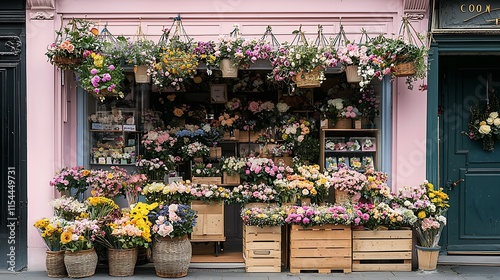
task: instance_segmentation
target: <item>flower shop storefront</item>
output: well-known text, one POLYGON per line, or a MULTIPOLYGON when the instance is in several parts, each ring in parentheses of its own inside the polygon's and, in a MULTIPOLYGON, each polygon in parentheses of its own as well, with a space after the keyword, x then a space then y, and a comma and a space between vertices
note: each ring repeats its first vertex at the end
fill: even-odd
MULTIPOLYGON (((29 190, 31 200, 37 198, 37 209, 28 209, 30 222, 43 232, 62 224, 62 248, 71 251, 96 250, 100 261, 103 246, 109 250, 138 248, 138 261, 168 262, 160 252, 170 246, 192 250, 192 262, 245 262, 247 271, 275 271, 284 265, 299 274, 302 270, 344 271, 373 269, 362 260, 352 263, 367 248, 347 246, 355 235, 363 244, 369 236, 351 233, 351 225, 373 229, 386 224, 391 230, 415 222, 416 208, 407 212, 388 208, 393 199, 404 206, 408 191, 394 198, 389 194, 405 186, 416 185, 415 193, 433 194, 432 185, 420 185, 425 178, 425 111, 414 104, 424 105, 427 97, 418 89, 424 89, 426 47, 395 39, 401 27, 424 33, 427 25, 425 5, 417 10, 408 10, 406 1, 381 1, 386 9, 381 10, 377 2, 338 5, 331 7, 292 5, 279 1, 272 4, 279 12, 254 10, 220 2, 203 13, 181 2, 176 8, 150 1, 116 11, 114 1, 101 4, 99 9, 77 7, 72 1, 47 1, 46 5, 30 7, 32 41, 28 45, 29 53, 47 54, 42 58, 32 55, 34 65, 48 75, 41 81, 29 80, 27 84, 44 90, 43 107, 31 105, 43 115, 51 134, 49 149, 30 149, 40 155, 54 160, 54 166, 32 167, 27 180, 39 188, 29 190), (346 245, 338 267, 327 266, 333 259, 296 261, 315 247, 306 250, 292 247, 293 239, 307 234, 300 227, 308 225, 320 227, 324 224, 334 224, 326 230, 343 233, 338 242, 346 245), (106 225, 107 238, 99 237, 94 221, 114 215, 119 207, 133 209, 106 225), (417 72, 402 75, 396 57, 415 62, 417 72), (143 238, 117 241, 131 223, 143 238), (67 239, 81 230, 83 240, 96 240, 95 247, 67 239), (79 209, 61 223, 61 204, 79 209), (374 203, 360 208, 349 208, 343 199, 374 203), (391 214, 376 221, 369 218, 379 212, 391 214), (421 15, 402 20, 405 11, 421 15), (58 212, 56 220, 40 220, 42 215, 49 217, 58 212), (176 244, 161 244, 164 239, 175 240, 176 244), (140 250, 149 244, 152 255, 140 250), (266 208, 254 202, 279 207, 266 208), (56 30, 55 34, 35 31, 56 30), (198 211, 194 220, 191 209, 198 211), (156 7, 154 12, 143 7, 156 7), (354 184, 344 184, 354 178, 354 184)), ((403 270, 411 269, 412 253, 411 229, 382 238, 398 238, 403 252, 394 255, 403 270)), ((44 270, 35 260, 46 256, 45 249, 35 229, 29 228, 28 269, 44 270)), ((31 137, 48 133, 34 125, 35 115, 27 120, 31 137)), ((161 277, 181 277, 185 272, 161 271, 159 264, 155 272, 161 277)), ((50 250, 56 251, 60 244, 43 237, 50 250)), ((66 264, 68 274, 76 273, 66 264)), ((434 217, 440 224, 441 212, 434 217)))
MULTIPOLYGON (((470 5, 461 5, 452 1, 439 1, 433 13, 435 17, 432 33, 435 42, 431 48, 429 58, 430 64, 428 110, 428 148, 428 178, 448 190, 452 207, 448 213, 448 224, 445 244, 449 259, 457 258, 460 262, 460 255, 498 255, 500 249, 498 245, 499 236, 498 219, 495 214, 500 210, 497 202, 500 161, 498 150, 498 129, 500 122, 498 117, 499 103, 498 87, 499 67, 492 61, 498 58, 498 25, 495 19, 498 15, 497 7, 500 3, 496 1, 476 1, 470 5)), ((464 262, 476 262, 470 256, 464 262)), ((497 258, 493 262, 499 263, 497 258)))

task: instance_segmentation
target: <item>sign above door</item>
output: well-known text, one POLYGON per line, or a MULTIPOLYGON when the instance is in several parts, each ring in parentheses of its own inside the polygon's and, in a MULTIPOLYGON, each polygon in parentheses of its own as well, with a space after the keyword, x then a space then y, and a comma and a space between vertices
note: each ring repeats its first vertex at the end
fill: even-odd
POLYGON ((470 2, 466 2, 451 0, 447 0, 438 2, 438 28, 441 29, 500 29, 500 2, 488 0, 475 0, 470 2))

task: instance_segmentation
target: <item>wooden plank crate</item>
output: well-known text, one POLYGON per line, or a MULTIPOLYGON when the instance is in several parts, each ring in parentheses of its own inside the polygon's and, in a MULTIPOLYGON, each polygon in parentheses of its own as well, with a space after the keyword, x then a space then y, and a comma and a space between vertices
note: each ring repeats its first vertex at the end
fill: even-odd
POLYGON ((212 204, 205 204, 201 201, 191 201, 191 208, 197 211, 198 216, 196 225, 194 226, 193 231, 191 235, 191 242, 208 242, 210 241, 219 242, 225 241, 224 228, 224 204, 222 203, 213 202, 212 204))
POLYGON ((245 262, 246 272, 281 272, 281 226, 269 226, 261 228, 262 227, 244 225, 243 234, 243 251, 245 262))
POLYGON ((412 265, 412 229, 406 230, 377 230, 373 231, 367 230, 353 230, 353 261, 352 270, 360 272, 363 271, 411 271, 412 265))
POLYGON ((315 226, 304 228, 299 225, 292 225, 290 236, 290 273, 295 274, 304 271, 316 271, 319 273, 329 273, 333 270, 337 271, 339 270, 345 273, 351 272, 352 266, 352 242, 351 227, 343 225, 331 225, 315 226))
POLYGON ((192 178, 191 182, 194 184, 211 184, 218 185, 222 184, 222 177, 192 177, 192 178))

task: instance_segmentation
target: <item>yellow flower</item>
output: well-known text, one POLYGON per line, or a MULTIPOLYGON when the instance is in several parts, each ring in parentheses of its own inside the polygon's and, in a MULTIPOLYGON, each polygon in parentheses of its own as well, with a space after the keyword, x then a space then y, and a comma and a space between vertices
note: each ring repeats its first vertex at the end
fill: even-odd
POLYGON ((61 234, 61 243, 65 244, 69 243, 72 239, 72 233, 68 231, 66 231, 61 234))
POLYGON ((426 218, 426 213, 424 211, 420 211, 418 214, 418 218, 422 219, 426 218))

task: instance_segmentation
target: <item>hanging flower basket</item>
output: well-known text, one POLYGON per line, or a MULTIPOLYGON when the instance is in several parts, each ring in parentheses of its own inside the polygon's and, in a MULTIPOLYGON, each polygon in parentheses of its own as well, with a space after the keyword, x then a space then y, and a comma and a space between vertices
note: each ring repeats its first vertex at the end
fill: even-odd
POLYGON ((220 62, 220 69, 222 72, 222 77, 225 78, 237 78, 238 76, 238 65, 234 63, 231 59, 222 59, 220 62))
POLYGON ((349 65, 345 67, 347 82, 356 84, 362 81, 361 77, 358 73, 358 65, 349 65))
POLYGON ((296 84, 298 88, 315 88, 320 87, 323 80, 324 73, 321 67, 316 67, 316 68, 310 71, 304 71, 298 72, 296 76, 293 76, 293 80, 296 84))
POLYGON ((51 61, 53 65, 54 65, 64 70, 70 70, 74 69, 79 66, 82 62, 82 58, 68 57, 54 56, 51 61))
POLYGON ((151 76, 149 75, 148 74, 148 69, 149 67, 145 65, 137 65, 134 67, 134 71, 135 79, 136 83, 141 84, 149 84, 151 80, 151 76))

